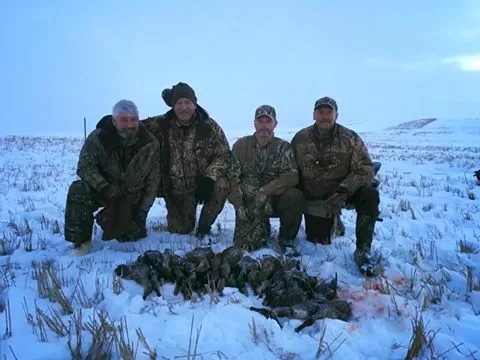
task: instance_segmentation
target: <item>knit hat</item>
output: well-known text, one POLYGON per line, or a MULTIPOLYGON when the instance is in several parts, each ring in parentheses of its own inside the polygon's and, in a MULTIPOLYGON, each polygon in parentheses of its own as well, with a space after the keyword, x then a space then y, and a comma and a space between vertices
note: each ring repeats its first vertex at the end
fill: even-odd
POLYGON ((162 92, 162 97, 165 102, 168 106, 173 107, 177 101, 181 98, 186 98, 190 100, 196 104, 197 100, 194 90, 187 83, 180 82, 175 85, 170 89, 164 89, 162 92))

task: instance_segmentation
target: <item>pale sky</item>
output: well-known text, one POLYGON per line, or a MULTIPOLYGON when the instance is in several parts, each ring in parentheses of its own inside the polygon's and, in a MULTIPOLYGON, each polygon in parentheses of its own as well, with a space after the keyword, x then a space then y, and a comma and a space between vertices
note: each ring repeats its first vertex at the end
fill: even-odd
POLYGON ((339 106, 339 122, 360 127, 383 127, 423 117, 480 117, 480 1, 446 0, 365 1, 353 0, 340 1, 306 0, 229 1, 225 0, 141 1, 112 0, 92 1, 12 1, 0 2, 0 93, 1 135, 65 133, 83 135, 83 117, 87 117, 87 130, 91 131, 100 117, 110 113, 114 102, 126 98, 137 103, 142 118, 163 113, 168 110, 160 96, 162 89, 183 80, 195 89, 199 102, 227 132, 242 130, 247 134, 253 132, 253 115, 256 107, 263 104, 273 105, 277 110, 280 129, 304 127, 312 123, 313 104, 317 98, 328 95, 336 99, 339 106))

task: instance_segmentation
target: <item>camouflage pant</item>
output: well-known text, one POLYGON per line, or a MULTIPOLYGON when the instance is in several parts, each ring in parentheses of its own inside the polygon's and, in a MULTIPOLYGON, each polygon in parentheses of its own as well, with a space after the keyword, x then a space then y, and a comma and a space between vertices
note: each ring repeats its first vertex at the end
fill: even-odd
MULTIPOLYGON (((167 212, 167 231, 180 234, 189 234, 194 230, 196 221, 196 214, 197 202, 194 193, 194 188, 192 193, 182 197, 166 196, 165 200, 167 212)), ((209 230, 212 225, 223 208, 230 190, 230 184, 228 178, 219 178, 214 184, 213 194, 211 200, 202 206, 199 222, 199 227, 209 230)))
MULTIPOLYGON (((369 249, 372 241, 373 234, 373 230, 379 211, 378 207, 380 202, 378 190, 372 186, 362 186, 348 201, 348 208, 354 208, 357 213, 356 231, 357 239, 357 248, 369 249)), ((331 243, 332 228, 335 222, 333 218, 324 218, 308 214, 304 214, 305 220, 305 228, 307 240, 316 243, 327 244, 331 243)))
POLYGON ((258 249, 265 245, 267 241, 271 231, 269 218, 280 218, 279 241, 282 245, 291 245, 296 237, 298 233, 301 223, 304 197, 301 191, 291 187, 279 196, 272 196, 270 200, 274 213, 269 216, 258 216, 248 220, 242 220, 237 218, 235 222, 234 241, 235 245, 250 251, 258 249))
MULTIPOLYGON (((77 244, 81 244, 92 240, 92 231, 94 220, 93 212, 106 205, 100 200, 100 194, 92 189, 88 184, 81 180, 77 180, 72 182, 69 188, 66 201, 65 218, 64 232, 65 240, 77 244)), ((138 200, 140 196, 136 196, 137 200, 138 200)), ((137 203, 139 201, 133 201, 133 203, 137 203)))

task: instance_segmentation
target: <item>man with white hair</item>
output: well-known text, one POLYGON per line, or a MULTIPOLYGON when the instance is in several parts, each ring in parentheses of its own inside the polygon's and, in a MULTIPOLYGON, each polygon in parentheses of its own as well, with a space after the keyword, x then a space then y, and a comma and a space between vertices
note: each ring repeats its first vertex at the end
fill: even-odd
POLYGON ((122 100, 114 105, 112 115, 104 116, 98 123, 95 130, 89 134, 81 150, 76 173, 80 179, 73 181, 69 188, 66 201, 65 220, 65 240, 74 243, 74 252, 78 255, 84 255, 90 251, 92 242, 93 213, 101 207, 104 209, 96 215, 97 222, 103 230, 102 240, 135 241, 146 236, 146 221, 147 215, 155 199, 159 181, 158 167, 159 157, 159 142, 139 121, 138 109, 132 101, 122 100))

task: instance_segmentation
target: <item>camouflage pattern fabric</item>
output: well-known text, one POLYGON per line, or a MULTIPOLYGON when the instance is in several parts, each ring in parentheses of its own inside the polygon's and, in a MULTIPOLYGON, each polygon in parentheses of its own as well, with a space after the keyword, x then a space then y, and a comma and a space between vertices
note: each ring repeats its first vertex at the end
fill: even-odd
POLYGON ((271 232, 269 218, 265 216, 258 216, 251 219, 243 220, 236 218, 235 222, 234 237, 234 243, 236 247, 246 251, 255 251, 266 245, 271 232))
MULTIPOLYGON (((185 196, 176 196, 174 195, 165 197, 167 212, 167 231, 180 234, 189 234, 194 230, 196 221, 196 215, 197 201, 193 192, 185 196)), ((230 188, 228 179, 221 177, 215 182, 212 197, 210 201, 202 206, 199 222, 199 227, 210 228, 222 210, 226 201, 230 188)))
POLYGON ((195 118, 190 126, 182 126, 178 123, 174 111, 170 110, 166 114, 145 119, 141 121, 158 140, 160 144, 160 152, 162 156, 159 160, 159 167, 161 182, 156 196, 188 197, 190 192, 195 193, 198 180, 202 177, 209 177, 215 181, 222 177, 227 177, 231 162, 231 152, 228 141, 222 129, 217 122, 210 118, 208 114, 204 109, 197 105, 195 118))
POLYGON ((111 122, 111 115, 103 118, 96 128, 87 138, 81 150, 77 168, 77 175, 99 193, 109 184, 120 183, 128 194, 142 193, 139 208, 147 212, 154 202, 159 180, 159 169, 155 166, 160 161, 159 142, 140 124, 137 136, 131 143, 125 143, 123 139, 116 135, 116 131, 111 122))
POLYGON ((268 239, 271 235, 271 227, 269 218, 276 217, 280 217, 280 227, 278 237, 279 246, 284 249, 293 246, 293 242, 297 235, 301 224, 304 197, 302 193, 296 188, 289 188, 280 195, 274 195, 264 204, 259 209, 259 204, 252 202, 247 209, 248 219, 236 218, 234 236, 234 241, 235 245, 243 249, 250 251, 256 250, 266 245, 268 239))
POLYGON ((325 199, 330 195, 338 191, 346 192, 350 198, 360 187, 371 184, 374 177, 374 171, 373 164, 365 144, 357 133, 339 124, 335 124, 332 134, 328 139, 322 140, 316 125, 314 124, 297 132, 292 140, 292 144, 298 164, 300 173, 300 185, 307 200, 325 199))
POLYGON ((159 180, 158 171, 159 143, 141 124, 135 139, 128 142, 118 136, 111 120, 111 116, 106 116, 98 123, 97 128, 87 138, 81 150, 77 168, 77 173, 81 180, 74 181, 69 188, 66 201, 65 222, 65 239, 76 244, 80 244, 91 240, 93 221, 93 212, 99 208, 106 205, 102 200, 101 192, 111 184, 119 185, 124 193, 132 199, 132 208, 147 213, 154 202, 159 180))
POLYGON ((295 187, 299 180, 298 167, 292 147, 287 141, 274 137, 268 145, 263 148, 258 146, 254 135, 250 135, 239 139, 235 142, 232 148, 232 166, 230 170, 230 178, 232 182, 232 187, 229 200, 236 208, 240 206, 245 202, 246 206, 253 201, 258 190, 262 187, 267 196, 275 195, 279 195, 289 188, 295 187))
POLYGON ((271 198, 281 196, 286 190, 294 188, 298 183, 298 169, 293 150, 289 143, 281 139, 274 137, 265 148, 258 146, 254 134, 237 140, 232 148, 232 166, 230 171, 231 189, 229 200, 237 209, 243 206, 248 209, 249 219, 244 220, 236 218, 234 237, 234 242, 237 246, 250 250, 255 250, 265 245, 270 234, 269 216, 275 215, 271 198), (258 193, 261 187, 267 198, 263 204, 258 202, 258 193))

